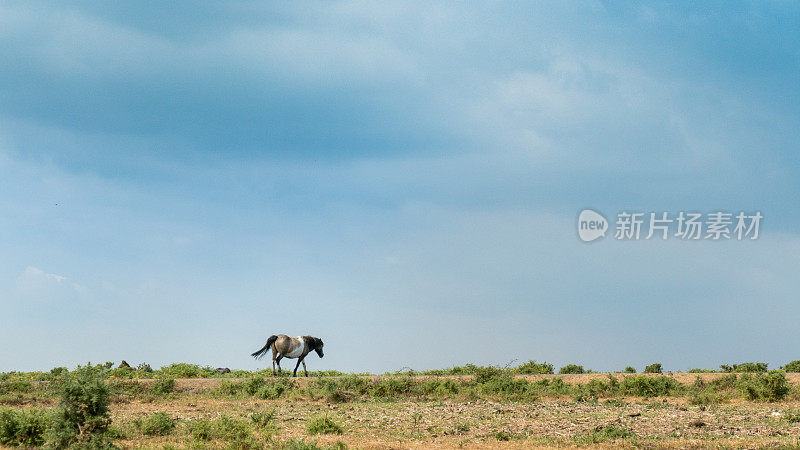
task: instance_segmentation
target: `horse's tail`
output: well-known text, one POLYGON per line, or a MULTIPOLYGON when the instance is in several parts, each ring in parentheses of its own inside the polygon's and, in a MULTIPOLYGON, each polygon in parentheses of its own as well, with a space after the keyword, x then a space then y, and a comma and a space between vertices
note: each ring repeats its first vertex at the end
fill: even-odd
POLYGON ((277 335, 271 335, 268 339, 265 345, 259 350, 251 354, 254 358, 259 359, 269 352, 272 345, 277 339, 277 335))

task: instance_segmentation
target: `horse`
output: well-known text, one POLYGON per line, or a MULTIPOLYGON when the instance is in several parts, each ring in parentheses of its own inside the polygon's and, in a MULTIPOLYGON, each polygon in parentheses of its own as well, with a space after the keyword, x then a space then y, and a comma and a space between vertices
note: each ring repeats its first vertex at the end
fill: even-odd
POLYGON ((324 356, 322 339, 306 335, 293 338, 283 334, 270 336, 264 346, 259 350, 251 354, 254 358, 259 359, 272 350, 273 365, 273 375, 276 375, 275 368, 277 362, 278 373, 282 372, 280 365, 280 360, 285 357, 294 359, 298 357, 298 361, 292 375, 296 377, 296 373, 300 364, 302 363, 306 378, 308 374, 304 360, 308 353, 315 351, 321 359, 324 356))

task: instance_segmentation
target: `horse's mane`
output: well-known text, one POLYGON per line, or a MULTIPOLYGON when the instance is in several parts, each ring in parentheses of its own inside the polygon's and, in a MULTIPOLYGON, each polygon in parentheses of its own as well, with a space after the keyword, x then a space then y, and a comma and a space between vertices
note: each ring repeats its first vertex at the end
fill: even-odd
POLYGON ((304 336, 303 339, 307 342, 309 346, 312 350, 317 348, 323 345, 322 339, 311 336, 304 336))

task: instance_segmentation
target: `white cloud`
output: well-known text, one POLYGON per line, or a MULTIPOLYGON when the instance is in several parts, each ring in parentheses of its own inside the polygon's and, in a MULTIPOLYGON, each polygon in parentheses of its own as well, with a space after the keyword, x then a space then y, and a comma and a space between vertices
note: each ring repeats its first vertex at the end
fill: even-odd
POLYGON ((41 293, 45 291, 51 291, 57 287, 61 287, 69 289, 79 293, 86 292, 86 288, 78 283, 70 281, 66 276, 53 273, 48 273, 34 266, 28 266, 18 278, 18 286, 22 292, 33 293, 37 292, 41 293))

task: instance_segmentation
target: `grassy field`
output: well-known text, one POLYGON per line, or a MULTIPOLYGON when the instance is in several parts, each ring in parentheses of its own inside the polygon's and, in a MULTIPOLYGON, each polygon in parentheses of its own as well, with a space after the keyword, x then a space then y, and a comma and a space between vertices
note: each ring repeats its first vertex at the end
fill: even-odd
POLYGON ((84 429, 98 417, 97 440, 81 435, 61 437, 64 445, 99 447, 113 445, 126 448, 448 448, 615 447, 685 448, 689 447, 800 448, 800 374, 775 371, 767 373, 595 374, 516 374, 502 369, 480 368, 472 375, 381 376, 335 375, 298 379, 264 377, 257 374, 242 378, 201 378, 175 379, 160 373, 156 379, 117 378, 98 367, 79 375, 61 374, 46 382, 6 381, 0 384, 0 442, 6 445, 42 445, 58 437, 59 412, 68 410, 72 401, 80 412, 100 405, 92 400, 105 391, 108 409, 77 428, 84 429))

